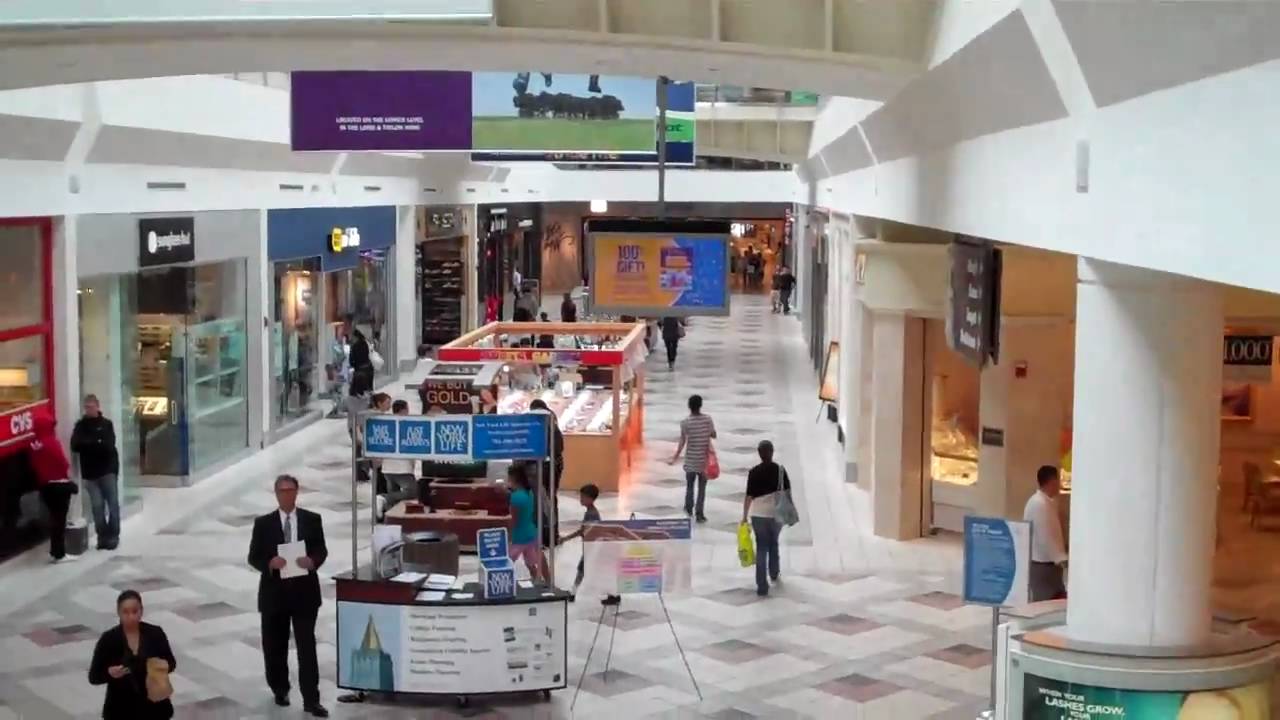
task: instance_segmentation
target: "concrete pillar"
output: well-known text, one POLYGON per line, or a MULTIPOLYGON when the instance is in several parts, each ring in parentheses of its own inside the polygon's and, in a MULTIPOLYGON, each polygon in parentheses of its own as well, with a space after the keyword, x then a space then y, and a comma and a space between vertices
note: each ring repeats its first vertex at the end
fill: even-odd
MULTIPOLYGON (((52 256, 53 312, 53 369, 55 380, 55 407, 58 420, 57 433, 65 448, 69 448, 70 435, 80 411, 79 325, 77 251, 77 218, 72 215, 54 220, 52 256)), ((81 502, 72 502, 68 518, 69 525, 76 525, 83 517, 81 502)))
POLYGON ((873 342, 871 449, 873 512, 873 533, 878 536, 895 539, 912 539, 920 537, 923 495, 923 420, 920 410, 923 400, 923 322, 900 314, 876 313, 873 317, 873 342))
POLYGON ((1223 304, 1217 287, 1194 280, 1082 258, 1079 262, 1075 367, 1072 515, 1067 633, 1079 640, 1138 646, 1177 646, 1203 642, 1209 635, 1219 436, 1223 304))

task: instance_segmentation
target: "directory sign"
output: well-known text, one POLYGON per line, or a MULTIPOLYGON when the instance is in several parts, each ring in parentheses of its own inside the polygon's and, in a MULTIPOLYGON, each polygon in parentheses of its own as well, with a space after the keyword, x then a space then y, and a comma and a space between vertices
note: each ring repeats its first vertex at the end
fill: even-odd
POLYGON ((659 316, 727 315, 729 311, 729 263, 730 241, 728 235, 661 233, 598 232, 588 235, 591 274, 589 280, 590 304, 594 312, 652 317, 659 316))
POLYGON ((367 415, 364 421, 364 456, 371 458, 398 458, 442 462, 465 462, 501 459, 542 459, 547 457, 548 449, 547 429, 548 415, 541 413, 530 414, 409 416, 367 415))
POLYGON ((964 547, 963 598, 967 603, 1003 607, 1026 604, 1029 599, 1029 588, 1031 523, 994 518, 967 516, 964 522, 964 547))
MULTIPOLYGON (((472 151, 652 153, 656 145, 657 83, 651 78, 569 75, 535 72, 479 73, 459 71, 410 70, 406 71, 302 71, 291 73, 291 145, 296 151, 472 151)), ((691 136, 692 119, 676 118, 676 136, 691 136)))

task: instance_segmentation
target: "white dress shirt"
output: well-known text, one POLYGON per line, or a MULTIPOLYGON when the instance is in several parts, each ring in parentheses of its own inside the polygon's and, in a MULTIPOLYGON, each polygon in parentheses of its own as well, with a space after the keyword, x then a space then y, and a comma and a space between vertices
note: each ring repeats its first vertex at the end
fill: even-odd
POLYGON ((278 514, 282 532, 286 525, 286 518, 289 522, 290 536, 284 537, 283 542, 288 543, 296 542, 298 538, 298 519, 295 511, 287 513, 279 509, 278 514))
POLYGON ((1067 561, 1068 557, 1065 546, 1060 518, 1058 514, 1055 500, 1042 491, 1038 490, 1025 504, 1023 520, 1031 523, 1031 543, 1032 561, 1040 563, 1062 563, 1067 561))

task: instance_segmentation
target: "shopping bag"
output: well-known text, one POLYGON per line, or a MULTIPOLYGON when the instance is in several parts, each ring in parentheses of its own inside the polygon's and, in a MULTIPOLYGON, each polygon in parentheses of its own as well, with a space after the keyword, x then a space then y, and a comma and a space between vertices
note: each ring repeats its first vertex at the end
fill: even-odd
POLYGON ((170 670, 168 660, 161 658, 148 658, 146 662, 146 675, 145 686, 148 700, 153 703, 161 702, 170 698, 174 692, 170 679, 170 670))
POLYGON ((745 523, 741 523, 738 528, 737 538, 738 546, 738 555, 741 567, 752 567, 755 563, 755 551, 751 528, 749 524, 745 523))
POLYGON ((798 524, 799 520, 798 512, 793 501, 790 489, 784 488, 783 477, 785 470, 779 465, 778 480, 778 488, 775 495, 774 519, 783 525, 789 527, 798 524))
POLYGON ((708 452, 706 473, 708 480, 714 480, 719 478, 721 473, 720 465, 718 461, 718 457, 713 446, 708 446, 708 452))
POLYGON ((376 372, 381 372, 385 365, 385 360, 377 350, 371 350, 369 355, 370 363, 376 372))

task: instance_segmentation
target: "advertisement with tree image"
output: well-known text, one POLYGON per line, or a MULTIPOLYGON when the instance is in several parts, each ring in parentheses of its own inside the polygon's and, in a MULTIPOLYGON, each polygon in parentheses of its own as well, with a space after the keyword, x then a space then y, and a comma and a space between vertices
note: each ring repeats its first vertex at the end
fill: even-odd
POLYGON ((1188 692, 1141 691, 1106 688, 1026 675, 1023 688, 1023 720, 1093 720, 1110 719, 1133 720, 1270 720, 1270 688, 1266 682, 1241 687, 1188 692))
POLYGON ((529 72, 497 73, 478 72, 472 74, 472 148, 478 151, 615 151, 652 152, 657 138, 653 109, 657 106, 657 87, 655 79, 645 78, 529 72))

